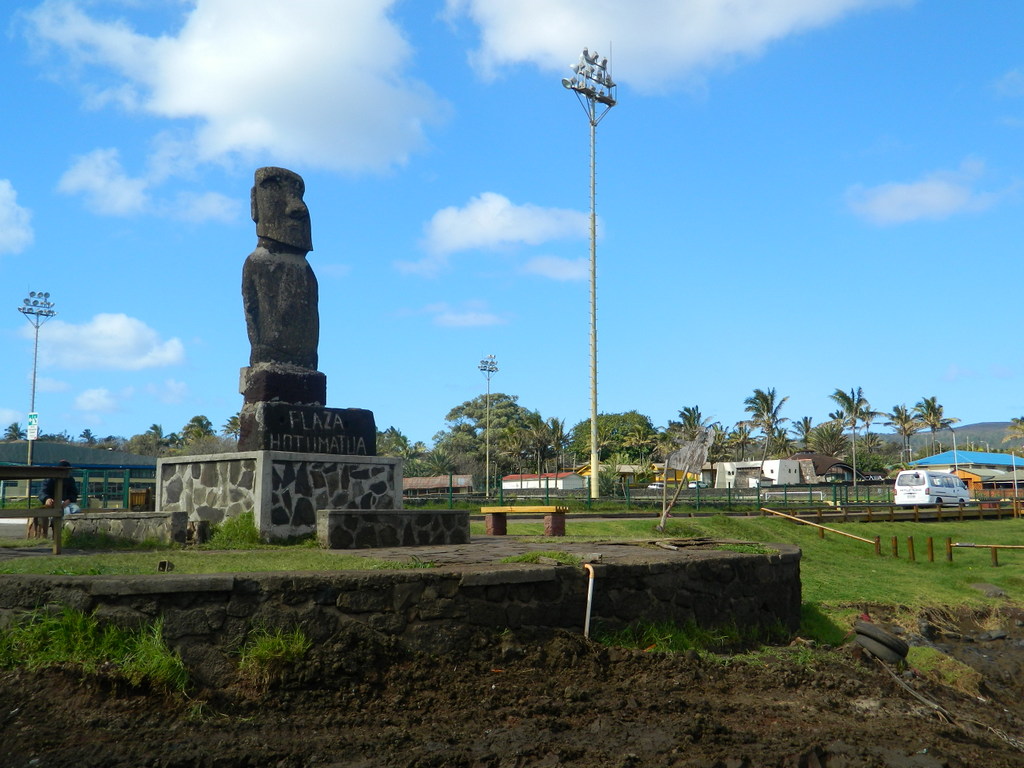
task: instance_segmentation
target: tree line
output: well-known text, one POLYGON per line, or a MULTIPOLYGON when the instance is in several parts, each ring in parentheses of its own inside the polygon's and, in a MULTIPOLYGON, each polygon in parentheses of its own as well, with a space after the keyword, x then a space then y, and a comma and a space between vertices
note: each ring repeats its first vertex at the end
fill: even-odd
MULTIPOLYGON (((928 453, 935 453, 943 432, 961 420, 947 415, 936 397, 923 397, 913 405, 897 404, 887 411, 873 408, 859 386, 849 390, 837 389, 829 396, 837 408, 818 424, 809 416, 791 419, 783 413, 790 397, 779 395, 775 388, 756 389, 743 402, 746 417, 729 426, 705 417, 698 405, 681 407, 676 418, 660 429, 648 417, 636 410, 597 416, 598 453, 603 466, 632 465, 640 477, 684 441, 692 441, 705 430, 711 436, 709 462, 781 459, 800 451, 810 451, 850 461, 860 471, 882 472, 903 466, 914 458, 911 438, 920 433, 929 432, 928 453), (886 437, 871 429, 880 425, 892 429, 886 437)), ((483 479, 489 458, 492 477, 521 473, 544 473, 577 467, 590 459, 590 419, 586 419, 567 429, 565 421, 519 405, 518 396, 492 392, 461 403, 446 414, 445 428, 434 435, 431 448, 421 441, 411 441, 395 426, 377 432, 377 455, 403 458, 405 477, 467 474, 483 479)), ((176 432, 165 433, 159 423, 127 439, 115 436, 98 437, 86 428, 75 441, 66 433, 40 435, 41 440, 75 443, 151 456, 204 454, 236 450, 240 415, 235 413, 218 431, 205 415, 196 415, 176 432)), ((1024 419, 1012 418, 1003 442, 1024 441, 1024 419)), ((25 440, 25 430, 16 422, 6 428, 4 441, 25 440)))

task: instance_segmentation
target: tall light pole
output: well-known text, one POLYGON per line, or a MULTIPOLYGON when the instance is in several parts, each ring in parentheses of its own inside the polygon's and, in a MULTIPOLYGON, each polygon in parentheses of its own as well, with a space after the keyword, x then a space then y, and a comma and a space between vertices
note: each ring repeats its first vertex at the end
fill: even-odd
POLYGON ((494 355, 487 355, 480 363, 478 367, 485 377, 487 382, 485 405, 485 495, 488 499, 490 495, 490 383, 492 377, 498 370, 496 359, 494 355))
POLYGON ((951 426, 946 427, 951 431, 953 442, 953 453, 954 469, 954 473, 958 473, 957 448, 955 429, 951 426))
POLYGON ((578 62, 572 65, 573 76, 561 80, 565 88, 575 92, 587 115, 590 131, 590 408, 591 415, 590 424, 590 496, 594 499, 599 498, 599 474, 597 386, 597 320, 596 297, 596 126, 616 103, 616 86, 609 71, 607 58, 600 58, 596 52, 592 54, 585 47, 578 62))
MULTIPOLYGON (((35 403, 37 372, 39 329, 44 322, 55 315, 54 303, 49 300, 50 293, 31 291, 18 310, 25 315, 34 328, 34 350, 31 387, 30 422, 36 418, 35 403)), ((29 427, 27 455, 27 464, 31 466, 33 443, 38 435, 32 434, 35 424, 30 423, 29 427)))

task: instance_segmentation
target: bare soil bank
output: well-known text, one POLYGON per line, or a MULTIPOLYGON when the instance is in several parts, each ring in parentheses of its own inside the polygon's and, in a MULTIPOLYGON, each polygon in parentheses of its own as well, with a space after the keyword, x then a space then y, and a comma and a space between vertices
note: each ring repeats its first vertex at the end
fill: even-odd
POLYGON ((190 699, 130 687, 111 674, 82 675, 74 670, 19 671, 0 674, 0 766, 198 766, 437 767, 614 766, 700 766, 704 768, 1016 767, 1024 764, 1024 698, 1021 694, 1024 633, 1014 613, 979 627, 974 616, 931 611, 921 616, 905 636, 913 643, 931 643, 979 669, 985 677, 977 696, 959 692, 905 671, 894 675, 851 644, 835 651, 809 648, 799 642, 778 651, 778 657, 753 664, 730 659, 703 660, 694 653, 667 655, 607 648, 569 634, 538 636, 465 632, 436 655, 410 653, 392 640, 354 625, 265 687, 241 680, 225 689, 194 691, 190 699))

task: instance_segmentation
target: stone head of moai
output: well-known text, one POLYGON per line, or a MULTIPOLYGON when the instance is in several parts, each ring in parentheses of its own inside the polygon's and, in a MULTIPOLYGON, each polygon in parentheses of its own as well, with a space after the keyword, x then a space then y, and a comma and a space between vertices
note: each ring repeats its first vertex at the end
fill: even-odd
POLYGON ((261 167, 255 173, 255 180, 251 192, 252 219, 256 223, 259 244, 269 250, 282 250, 281 245, 286 249, 305 254, 312 250, 310 215, 303 198, 305 187, 303 179, 297 174, 289 170, 276 167, 261 167))

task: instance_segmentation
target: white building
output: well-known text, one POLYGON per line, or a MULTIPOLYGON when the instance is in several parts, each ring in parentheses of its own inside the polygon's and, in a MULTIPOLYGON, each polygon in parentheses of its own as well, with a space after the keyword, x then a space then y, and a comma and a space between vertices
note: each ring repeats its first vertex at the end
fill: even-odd
POLYGON ((801 480, 800 464, 796 459, 771 459, 764 462, 762 478, 760 461, 716 462, 715 488, 754 489, 759 486, 800 484, 801 480))
POLYGON ((502 477, 502 490, 576 490, 586 488, 586 482, 584 478, 574 472, 561 472, 557 473, 531 474, 515 474, 502 477))

